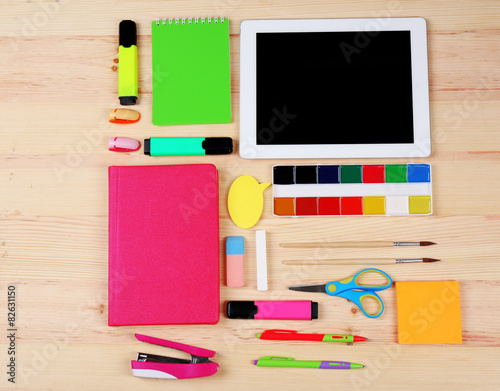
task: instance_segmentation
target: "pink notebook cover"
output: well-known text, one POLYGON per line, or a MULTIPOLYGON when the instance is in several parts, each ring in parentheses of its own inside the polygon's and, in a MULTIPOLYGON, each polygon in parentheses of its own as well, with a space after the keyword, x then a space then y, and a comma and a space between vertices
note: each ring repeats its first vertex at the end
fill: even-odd
POLYGON ((201 324, 216 324, 219 319, 219 249, 218 174, 215 166, 210 164, 192 165, 138 166, 109 166, 109 297, 108 322, 109 326, 134 325, 201 324))

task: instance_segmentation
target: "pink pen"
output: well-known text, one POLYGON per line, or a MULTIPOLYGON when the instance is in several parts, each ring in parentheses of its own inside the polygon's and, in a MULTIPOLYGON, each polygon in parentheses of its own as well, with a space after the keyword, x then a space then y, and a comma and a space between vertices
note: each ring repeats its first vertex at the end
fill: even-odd
POLYGON ((316 302, 301 300, 295 301, 291 300, 289 301, 229 301, 227 304, 227 317, 231 319, 263 319, 286 320, 310 320, 318 318, 318 303, 316 302))
POLYGON ((115 137, 109 139, 108 144, 108 148, 110 151, 123 152, 130 152, 135 151, 139 149, 141 145, 139 141, 131 138, 123 137, 115 137))

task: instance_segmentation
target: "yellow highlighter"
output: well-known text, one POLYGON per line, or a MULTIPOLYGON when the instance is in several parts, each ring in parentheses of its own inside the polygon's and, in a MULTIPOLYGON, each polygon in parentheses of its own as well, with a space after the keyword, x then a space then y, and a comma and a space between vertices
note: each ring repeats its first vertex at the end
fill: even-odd
POLYGON ((120 22, 119 29, 119 99, 121 105, 135 105, 138 97, 138 81, 137 58, 137 32, 136 23, 130 20, 124 20, 120 22))

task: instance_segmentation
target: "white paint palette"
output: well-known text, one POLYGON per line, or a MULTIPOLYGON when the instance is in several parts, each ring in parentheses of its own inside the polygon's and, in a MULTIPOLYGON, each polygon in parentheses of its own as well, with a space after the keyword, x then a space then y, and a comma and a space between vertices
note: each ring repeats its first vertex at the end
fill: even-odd
POLYGON ((402 216, 409 215, 427 215, 432 214, 432 197, 431 166, 427 164, 409 164, 332 165, 279 165, 273 167, 273 215, 278 216, 342 216, 369 215, 402 216))

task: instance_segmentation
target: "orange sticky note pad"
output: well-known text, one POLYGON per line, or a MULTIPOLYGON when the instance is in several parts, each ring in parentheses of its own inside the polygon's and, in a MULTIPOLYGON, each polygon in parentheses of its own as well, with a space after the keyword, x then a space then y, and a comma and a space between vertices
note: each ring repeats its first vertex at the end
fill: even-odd
POLYGON ((425 282, 396 282, 398 329, 398 343, 403 344, 462 344, 461 311, 459 281, 427 281, 425 282))

